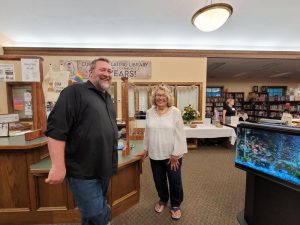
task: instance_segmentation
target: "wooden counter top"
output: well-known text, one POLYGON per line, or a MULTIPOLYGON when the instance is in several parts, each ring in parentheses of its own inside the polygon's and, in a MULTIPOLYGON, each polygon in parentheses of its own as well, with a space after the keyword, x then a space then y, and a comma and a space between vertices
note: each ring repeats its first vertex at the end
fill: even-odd
POLYGON ((42 137, 35 139, 31 141, 26 141, 25 139, 25 135, 18 135, 20 136, 8 137, 0 137, 0 151, 14 149, 32 149, 38 147, 43 146, 47 144, 47 137, 42 137))
MULTIPOLYGON (((132 147, 130 155, 126 156, 122 156, 122 151, 118 151, 118 168, 121 168, 133 162, 140 160, 141 157, 137 157, 134 155, 138 152, 144 151, 143 150, 143 142, 141 141, 131 141, 130 144, 133 144, 133 149, 132 147)), ((42 173, 48 173, 50 169, 51 165, 51 162, 49 157, 47 157, 36 163, 31 165, 30 168, 31 173, 37 174, 42 173)))

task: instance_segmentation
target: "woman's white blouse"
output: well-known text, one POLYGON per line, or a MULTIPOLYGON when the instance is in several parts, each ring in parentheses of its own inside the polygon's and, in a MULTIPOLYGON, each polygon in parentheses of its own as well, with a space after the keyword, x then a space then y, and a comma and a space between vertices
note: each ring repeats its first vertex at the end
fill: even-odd
POLYGON ((165 114, 161 115, 157 115, 156 107, 152 107, 151 109, 147 110, 146 119, 146 126, 144 136, 144 149, 148 151, 149 158, 156 160, 160 160, 169 159, 171 155, 180 156, 181 158, 183 154, 187 152, 187 148, 186 137, 182 118, 180 110, 173 106, 168 109, 168 110, 165 114))

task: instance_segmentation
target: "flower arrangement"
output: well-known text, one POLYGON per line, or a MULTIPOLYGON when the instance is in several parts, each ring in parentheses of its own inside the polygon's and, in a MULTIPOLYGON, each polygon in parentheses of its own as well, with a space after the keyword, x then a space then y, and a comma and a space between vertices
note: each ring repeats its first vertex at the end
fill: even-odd
POLYGON ((190 124, 192 120, 193 120, 197 119, 200 115, 199 111, 198 111, 194 109, 193 109, 191 105, 184 107, 184 111, 182 113, 182 117, 184 121, 186 121, 187 124, 190 124))

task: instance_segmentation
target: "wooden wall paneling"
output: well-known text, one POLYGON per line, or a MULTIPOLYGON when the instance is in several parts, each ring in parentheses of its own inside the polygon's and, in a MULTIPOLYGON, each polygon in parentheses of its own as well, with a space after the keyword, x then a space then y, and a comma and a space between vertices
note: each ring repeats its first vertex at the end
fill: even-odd
POLYGON ((33 126, 35 130, 37 129, 41 129, 43 133, 45 130, 46 132, 46 120, 47 122, 45 103, 44 95, 42 87, 43 75, 43 68, 42 61, 44 60, 39 60, 40 78, 40 82, 34 82, 32 85, 32 90, 34 94, 35 100, 33 99, 34 102, 33 103, 34 108, 33 115, 34 126, 33 126))
POLYGON ((37 196, 37 211, 44 211, 63 210, 67 210, 68 206, 67 197, 67 185, 65 181, 61 184, 54 185, 50 185, 45 183, 45 179, 46 179, 48 174, 43 175, 45 176, 38 176, 34 175, 35 179, 35 184, 37 196))
MULTIPOLYGON (((38 151, 30 150, 31 151, 27 152, 27 173, 29 189, 30 203, 30 209, 31 211, 35 211, 37 208, 37 195, 36 195, 34 179, 31 173, 30 172, 30 166, 31 164, 39 161, 40 159, 41 161, 40 154, 44 154, 38 151)), ((45 148, 47 145, 42 147, 40 148, 45 148)), ((35 150, 37 150, 36 148, 35 150)))
POLYGON ((30 86, 32 86, 32 111, 33 115, 32 113, 33 125, 33 130, 37 130, 39 128, 38 125, 39 124, 38 117, 38 104, 39 102, 37 96, 37 92, 36 87, 37 89, 37 85, 38 84, 34 83, 30 86))
POLYGON ((121 197, 133 192, 136 191, 135 177, 131 175, 135 175, 136 173, 136 166, 131 166, 130 164, 125 166, 123 166, 125 167, 119 170, 117 175, 118 179, 115 179, 115 177, 112 178, 112 187, 113 192, 112 199, 113 205, 115 205, 121 197))
POLYGON ((72 193, 69 189, 68 187, 67 190, 67 201, 68 205, 67 205, 69 210, 72 209, 76 209, 78 210, 77 206, 76 208, 76 203, 74 197, 72 193))
MULTIPOLYGON (((122 93, 121 97, 122 101, 122 121, 125 121, 126 117, 125 119, 125 102, 124 104, 125 100, 125 96, 124 87, 124 82, 122 82, 121 85, 122 89, 122 93)), ((127 94, 128 96, 128 91, 127 94)))
POLYGON ((80 224, 81 218, 80 220, 80 215, 79 210, 70 210, 68 211, 39 211, 27 212, 9 213, 0 213, 0 225, 22 225, 29 224, 27 225, 38 224, 55 224, 60 223, 58 224, 65 223, 69 224, 73 223, 80 224))
POLYGON ((8 109, 8 113, 12 113, 13 111, 13 100, 12 102, 13 97, 12 90, 11 86, 7 83, 6 82, 7 97, 7 103, 8 109))
POLYGON ((30 210, 32 210, 32 211, 37 209, 37 194, 36 190, 34 177, 32 173, 30 171, 30 165, 34 163, 38 162, 49 155, 48 148, 47 144, 37 148, 30 149, 26 152, 27 170, 28 183, 29 187, 30 205, 30 210))
POLYGON ((152 105, 152 89, 150 84, 146 85, 148 86, 148 107, 149 109, 152 105))
POLYGON ((129 123, 129 100, 128 91, 129 93, 128 77, 122 77, 121 79, 124 86, 122 95, 124 96, 122 104, 124 104, 123 107, 123 118, 125 122, 126 136, 126 145, 122 152, 125 155, 129 155, 130 153, 130 147, 129 128, 130 124, 129 123))
POLYGON ((175 85, 173 91, 174 100, 174 104, 177 108, 177 86, 179 85, 175 85))
POLYGON ((140 98, 140 90, 137 88, 135 88, 134 91, 134 104, 135 108, 134 111, 135 111, 134 115, 135 115, 134 117, 136 120, 137 116, 136 118, 138 111, 139 113, 140 98))
POLYGON ((29 211, 30 206, 29 187, 27 173, 27 163, 25 152, 12 151, 10 152, 0 154, 0 177, 9 179, 5 180, 1 180, 0 185, 0 212, 10 211, 14 211, 16 212, 25 210, 29 211))
POLYGON ((118 102, 117 87, 117 82, 113 82, 112 84, 114 87, 114 102, 116 114, 118 115, 118 102))
POLYGON ((69 207, 67 186, 65 182, 59 185, 50 185, 45 183, 46 177, 47 179, 48 173, 44 173, 34 174, 30 172, 30 165, 40 161, 44 158, 49 155, 47 144, 37 149, 32 149, 28 154, 27 160, 28 162, 28 168, 27 168, 29 180, 30 188, 30 193, 32 206, 32 210, 44 211, 61 210, 65 210, 69 207))
POLYGON ((113 211, 112 217, 114 217, 118 215, 135 204, 139 202, 140 188, 140 174, 141 172, 139 166, 139 161, 137 161, 126 165, 119 169, 118 174, 112 177, 111 184, 111 204, 113 211))

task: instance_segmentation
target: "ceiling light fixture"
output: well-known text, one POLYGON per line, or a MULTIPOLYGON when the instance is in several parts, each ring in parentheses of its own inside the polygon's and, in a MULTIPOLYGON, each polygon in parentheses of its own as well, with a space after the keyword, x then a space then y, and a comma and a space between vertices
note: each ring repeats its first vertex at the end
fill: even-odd
POLYGON ((210 32, 216 30, 222 26, 227 20, 231 15, 233 11, 233 9, 231 5, 223 3, 218 3, 212 4, 211 0, 211 4, 198 10, 193 16, 192 19, 192 24, 202 31, 206 32, 210 32))

